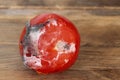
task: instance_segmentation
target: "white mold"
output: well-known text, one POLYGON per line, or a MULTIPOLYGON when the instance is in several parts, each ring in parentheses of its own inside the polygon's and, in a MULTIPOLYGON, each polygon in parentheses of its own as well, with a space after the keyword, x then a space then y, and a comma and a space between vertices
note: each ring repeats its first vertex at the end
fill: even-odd
POLYGON ((42 31, 39 30, 35 31, 31 31, 29 35, 28 36, 30 37, 30 41, 29 48, 30 46, 33 50, 32 52, 31 50, 31 54, 30 52, 31 56, 26 56, 26 53, 28 53, 28 46, 25 46, 24 51, 24 63, 25 65, 30 64, 32 64, 31 68, 32 66, 32 69, 36 69, 36 67, 41 67, 42 66, 41 62, 41 58, 37 58, 36 56, 33 56, 33 54, 39 54, 38 45, 38 41, 41 35, 45 33, 45 29, 41 30, 42 31))
POLYGON ((42 67, 41 60, 40 58, 36 58, 36 56, 32 56, 28 57, 25 55, 24 56, 24 61, 25 59, 24 64, 27 65, 29 64, 27 63, 32 64, 31 68, 34 69, 36 69, 38 67, 42 67))
POLYGON ((67 63, 68 63, 69 59, 65 59, 64 62, 67 63))
POLYGON ((58 25, 56 20, 52 19, 54 20, 51 21, 52 25, 57 26, 58 25))
MULTIPOLYGON (((60 55, 62 54, 66 54, 73 53, 76 51, 75 44, 76 43, 70 43, 68 44, 67 42, 60 40, 56 43, 55 50, 59 52, 58 53, 56 57, 55 59, 54 57, 54 60, 58 60, 60 55), (67 44, 68 48, 64 46, 66 46, 67 44)), ((68 60, 65 60, 66 63, 68 60)))
POLYGON ((69 44, 66 42, 61 40, 59 41, 58 41, 55 47, 55 51, 56 50, 60 53, 71 53, 76 51, 75 44, 76 43, 69 43, 69 44), (64 47, 67 45, 68 45, 69 49, 64 47))

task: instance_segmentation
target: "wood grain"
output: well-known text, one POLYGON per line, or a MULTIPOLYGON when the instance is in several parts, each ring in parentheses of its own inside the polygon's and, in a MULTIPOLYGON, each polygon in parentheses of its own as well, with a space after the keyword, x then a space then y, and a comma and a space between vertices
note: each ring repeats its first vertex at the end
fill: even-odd
POLYGON ((66 6, 64 7, 70 6, 74 7, 75 6, 80 6, 78 7, 83 6, 100 6, 98 7, 105 6, 110 6, 114 7, 112 6, 116 7, 120 6, 120 4, 119 0, 51 0, 53 1, 49 0, 0 0, 0 5, 9 6, 17 6, 15 5, 24 6, 66 6))
POLYGON ((75 0, 52 0, 54 1, 46 0, 5 0, 0 0, 0 64, 0 80, 120 80, 120 45, 120 5, 119 0, 107 0, 75 0), (50 12, 59 14, 66 17, 74 23, 80 34, 81 38, 81 44, 80 53, 78 58, 76 62, 71 68, 64 72, 55 74, 45 75, 41 74, 39 75, 33 71, 26 68, 23 64, 19 54, 18 42, 20 34, 25 24, 25 22, 37 15, 39 14, 46 13, 50 13, 50 12))

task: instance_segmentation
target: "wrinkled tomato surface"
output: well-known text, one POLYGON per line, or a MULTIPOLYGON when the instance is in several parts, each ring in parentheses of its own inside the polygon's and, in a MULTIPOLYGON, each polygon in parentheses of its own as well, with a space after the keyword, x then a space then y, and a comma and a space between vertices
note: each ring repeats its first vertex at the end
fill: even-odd
POLYGON ((63 71, 67 69, 76 61, 78 54, 80 46, 80 36, 77 30, 73 24, 67 19, 56 14, 50 13, 49 14, 45 14, 39 15, 35 17, 28 22, 27 23, 22 32, 20 38, 19 45, 20 51, 20 55, 21 55, 25 65, 29 68, 34 70, 38 72, 39 73, 50 73, 63 71))

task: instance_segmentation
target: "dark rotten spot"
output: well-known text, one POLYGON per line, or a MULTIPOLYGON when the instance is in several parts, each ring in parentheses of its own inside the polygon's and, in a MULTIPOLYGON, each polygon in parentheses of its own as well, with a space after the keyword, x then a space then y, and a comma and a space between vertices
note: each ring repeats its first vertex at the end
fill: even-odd
POLYGON ((67 44, 63 47, 67 50, 71 49, 70 48, 70 45, 68 44, 67 44))
POLYGON ((21 43, 24 47, 29 45, 29 41, 30 39, 29 35, 31 31, 34 32, 38 31, 39 29, 47 25, 50 21, 49 20, 43 23, 39 24, 37 24, 32 26, 31 27, 30 22, 29 20, 26 24, 26 33, 22 41, 21 42, 23 43, 21 43))

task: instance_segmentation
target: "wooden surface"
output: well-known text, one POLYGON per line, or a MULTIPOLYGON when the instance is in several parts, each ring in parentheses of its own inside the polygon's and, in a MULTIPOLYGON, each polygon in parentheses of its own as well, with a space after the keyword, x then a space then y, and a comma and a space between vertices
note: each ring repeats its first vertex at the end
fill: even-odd
POLYGON ((119 0, 0 0, 0 80, 120 80, 120 4, 119 0), (65 16, 75 24, 81 35, 81 47, 79 56, 75 64, 68 70, 64 72, 60 73, 53 74, 47 75, 39 75, 33 71, 29 70, 30 69, 25 68, 20 57, 19 53, 18 42, 20 34, 24 26, 26 21, 39 14, 45 13, 49 13, 47 12, 51 12, 59 14, 65 16))

